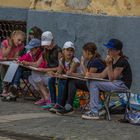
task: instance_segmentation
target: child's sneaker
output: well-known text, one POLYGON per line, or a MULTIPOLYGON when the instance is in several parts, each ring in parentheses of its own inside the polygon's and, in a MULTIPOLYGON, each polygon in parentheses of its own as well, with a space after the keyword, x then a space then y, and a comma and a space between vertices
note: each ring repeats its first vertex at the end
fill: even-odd
POLYGON ((101 109, 99 112, 99 116, 102 116, 106 114, 106 110, 105 109, 101 109))
POLYGON ((8 96, 2 98, 2 101, 8 102, 12 101, 16 101, 17 100, 17 96, 14 95, 10 92, 9 91, 8 96))
POLYGON ((2 94, 1 92, 1 97, 7 97, 8 95, 8 93, 4 88, 2 94))
POLYGON ((9 90, 13 95, 18 96, 18 89, 16 85, 11 85, 9 88, 9 90))
POLYGON ((82 115, 82 119, 95 120, 99 119, 99 114, 98 113, 94 113, 90 111, 86 112, 86 113, 82 115))
POLYGON ((56 114, 59 115, 70 115, 74 113, 74 110, 71 108, 70 110, 66 110, 65 108, 63 109, 57 110, 56 114))
POLYGON ((49 110, 50 112, 55 113, 59 110, 61 109, 65 109, 63 107, 58 104, 56 104, 51 108, 49 110))
POLYGON ((33 104, 38 105, 42 105, 46 104, 46 101, 43 99, 41 99, 37 101, 33 104))
POLYGON ((1 97, 7 97, 8 95, 8 93, 6 92, 4 93, 3 94, 2 92, 1 97))
POLYGON ((47 100, 46 101, 46 105, 51 104, 51 100, 49 99, 47 100))
POLYGON ((42 110, 48 110, 54 106, 56 104, 53 103, 49 103, 51 104, 47 104, 43 106, 40 106, 44 109, 42 110))

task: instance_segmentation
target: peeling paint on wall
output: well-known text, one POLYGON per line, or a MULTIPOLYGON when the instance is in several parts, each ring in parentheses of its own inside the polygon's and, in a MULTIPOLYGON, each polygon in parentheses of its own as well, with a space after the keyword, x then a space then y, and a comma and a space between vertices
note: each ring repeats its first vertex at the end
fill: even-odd
POLYGON ((85 9, 89 6, 89 5, 91 1, 92 0, 66 0, 65 5, 71 8, 76 9, 82 9, 80 10, 85 9))
POLYGON ((71 12, 78 13, 82 13, 101 14, 107 15, 126 16, 140 16, 140 0, 11 0, 0 0, 0 6, 5 7, 10 7, 27 8, 39 10, 56 11, 71 12))

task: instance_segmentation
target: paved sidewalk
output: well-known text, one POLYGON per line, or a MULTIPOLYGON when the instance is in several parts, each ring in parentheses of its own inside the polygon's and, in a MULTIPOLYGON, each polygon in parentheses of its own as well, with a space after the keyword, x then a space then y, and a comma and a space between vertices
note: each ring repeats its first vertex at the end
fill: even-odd
POLYGON ((6 137, 1 137, 0 135, 0 140, 13 140, 15 139, 11 139, 6 137))
POLYGON ((117 121, 123 116, 117 115, 112 115, 113 120, 112 121, 100 120, 96 121, 92 120, 82 120, 81 118, 81 114, 77 113, 71 116, 58 116, 54 114, 52 114, 47 111, 42 110, 39 106, 34 105, 32 101, 24 100, 21 100, 21 99, 16 102, 0 102, 0 140, 10 140, 10 138, 14 140, 69 140, 122 140, 136 140, 140 139, 140 127, 129 124, 124 124, 117 121))

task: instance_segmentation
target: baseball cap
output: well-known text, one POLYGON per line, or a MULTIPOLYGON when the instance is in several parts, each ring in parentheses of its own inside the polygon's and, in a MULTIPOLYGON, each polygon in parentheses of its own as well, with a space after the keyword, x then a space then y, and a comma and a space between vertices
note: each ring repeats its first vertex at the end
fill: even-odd
POLYGON ((40 40, 42 33, 42 31, 39 27, 35 26, 31 28, 28 30, 29 35, 33 35, 35 39, 36 38, 39 38, 40 40))
POLYGON ((122 42, 120 40, 116 39, 110 39, 107 44, 103 44, 104 46, 111 49, 122 50, 123 46, 122 42))
POLYGON ((27 43, 29 44, 24 47, 27 49, 32 49, 38 47, 42 46, 41 45, 41 41, 38 39, 31 39, 29 43, 27 43))
POLYGON ((50 31, 46 31, 45 33, 44 31, 41 37, 41 44, 42 46, 49 45, 50 45, 53 39, 53 36, 51 32, 50 31))
POLYGON ((74 43, 70 42, 72 41, 68 41, 64 43, 63 48, 64 49, 73 48, 75 51, 74 43))
POLYGON ((31 29, 29 29, 28 32, 30 34, 34 34, 34 31, 31 29))

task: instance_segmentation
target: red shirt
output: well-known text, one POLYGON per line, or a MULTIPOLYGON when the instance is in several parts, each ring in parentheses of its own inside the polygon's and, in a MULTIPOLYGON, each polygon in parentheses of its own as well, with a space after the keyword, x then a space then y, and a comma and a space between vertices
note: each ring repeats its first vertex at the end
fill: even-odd
MULTIPOLYGON (((26 54, 19 58, 20 63, 21 62, 23 61, 32 62, 36 62, 42 55, 41 51, 39 50, 35 56, 32 55, 31 52, 26 53, 26 54)), ((40 64, 39 68, 46 68, 47 67, 47 63, 48 62, 44 61, 40 64)))

